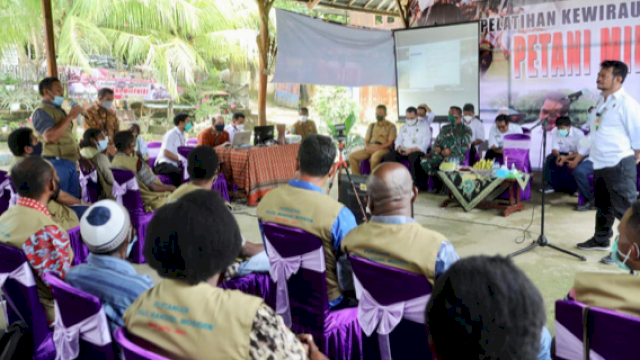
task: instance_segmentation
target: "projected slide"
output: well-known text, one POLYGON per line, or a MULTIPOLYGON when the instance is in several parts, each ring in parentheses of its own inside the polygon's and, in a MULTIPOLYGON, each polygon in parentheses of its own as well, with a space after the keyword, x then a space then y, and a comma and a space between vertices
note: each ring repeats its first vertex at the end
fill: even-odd
POLYGON ((465 24, 398 31, 394 33, 396 50, 398 89, 398 96, 400 116, 404 117, 404 110, 409 107, 425 103, 439 116, 447 115, 450 106, 455 105, 461 107, 466 103, 473 103, 478 114, 479 95, 478 46, 479 30, 477 22, 465 24))

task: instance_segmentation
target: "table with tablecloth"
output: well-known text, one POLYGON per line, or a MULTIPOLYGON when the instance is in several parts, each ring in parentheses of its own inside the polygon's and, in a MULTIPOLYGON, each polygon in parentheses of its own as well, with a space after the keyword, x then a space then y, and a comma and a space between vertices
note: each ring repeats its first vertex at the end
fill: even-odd
POLYGON ((515 211, 523 211, 524 205, 521 201, 521 191, 525 189, 530 180, 530 174, 520 172, 518 178, 498 178, 479 174, 472 171, 453 171, 447 172, 439 171, 438 174, 449 191, 452 199, 445 200, 441 205, 443 208, 456 201, 466 212, 478 206, 503 210, 504 216, 508 216, 515 211), (505 205, 494 201, 495 199, 507 190, 509 191, 509 203, 505 205))
POLYGON ((298 152, 300 144, 291 144, 289 145, 279 145, 263 147, 256 147, 245 150, 240 150, 228 148, 215 148, 221 162, 223 162, 222 169, 224 175, 229 183, 234 183, 238 189, 243 190, 247 196, 247 205, 252 206, 257 206, 259 200, 269 191, 287 183, 294 178, 296 172, 298 152))

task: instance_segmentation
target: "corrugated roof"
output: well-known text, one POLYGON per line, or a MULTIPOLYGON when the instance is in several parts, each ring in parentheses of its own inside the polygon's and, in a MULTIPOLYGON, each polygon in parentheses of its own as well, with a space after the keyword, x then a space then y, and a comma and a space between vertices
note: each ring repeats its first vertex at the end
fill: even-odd
POLYGON ((382 15, 399 17, 400 15, 397 5, 397 0, 318 0, 288 0, 309 4, 317 4, 317 6, 327 7, 342 10, 365 12, 382 15))

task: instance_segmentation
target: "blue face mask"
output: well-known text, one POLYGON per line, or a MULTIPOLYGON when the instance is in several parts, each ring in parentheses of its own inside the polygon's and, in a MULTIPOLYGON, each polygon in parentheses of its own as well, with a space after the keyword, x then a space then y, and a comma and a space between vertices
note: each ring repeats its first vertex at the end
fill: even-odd
POLYGON ((558 131, 558 135, 561 137, 567 137, 569 133, 570 132, 566 129, 559 129, 558 131))
POLYGON ((41 142, 37 142, 39 143, 31 147, 33 151, 30 156, 41 156, 43 149, 43 145, 41 142))
POLYGON ((103 151, 107 149, 108 145, 108 140, 104 139, 106 140, 99 140, 98 145, 98 150, 102 152, 103 151))
POLYGON ((128 245, 127 250, 126 256, 128 259, 130 255, 134 245, 137 242, 138 238, 136 234, 128 245))
POLYGON ((64 101, 64 97, 60 96, 55 96, 53 102, 56 106, 60 107, 63 103, 64 101))
MULTIPOLYGON (((617 264, 620 269, 627 271, 632 271, 626 263, 631 255, 632 248, 630 248, 627 254, 622 253, 619 249, 619 235, 613 243, 611 255, 613 261, 617 264)), ((640 249, 637 244, 634 243, 633 245, 636 249, 636 252, 640 255, 640 249)))

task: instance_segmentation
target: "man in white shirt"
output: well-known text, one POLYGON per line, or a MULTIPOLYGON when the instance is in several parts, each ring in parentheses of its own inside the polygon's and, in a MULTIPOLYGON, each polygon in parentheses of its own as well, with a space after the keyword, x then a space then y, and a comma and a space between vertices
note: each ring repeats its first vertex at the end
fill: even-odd
POLYGON ((561 117, 556 120, 557 131, 552 135, 552 153, 546 159, 545 165, 546 169, 546 185, 541 190, 548 194, 555 192, 554 184, 557 183, 556 179, 558 171, 567 165, 569 159, 574 159, 578 153, 579 147, 579 141, 584 138, 584 132, 578 128, 572 128, 570 117, 561 117))
POLYGON ((435 118, 435 115, 431 110, 426 104, 421 104, 417 109, 418 119, 420 122, 424 122, 429 126, 430 126, 435 118))
POLYGON ((472 129, 472 134, 470 152, 470 166, 473 166, 475 164, 476 156, 478 149, 479 145, 483 143, 485 139, 485 133, 484 126, 482 122, 479 118, 475 117, 475 109, 473 104, 468 103, 464 105, 463 110, 463 118, 464 124, 472 129))
POLYGON ((162 143, 154 168, 154 172, 159 175, 166 175, 170 177, 174 186, 179 187, 182 182, 182 172, 180 168, 180 161, 178 147, 182 146, 186 146, 186 141, 185 132, 190 130, 193 125, 187 113, 179 113, 174 118, 174 123, 175 127, 169 131, 164 135, 162 143))
MULTIPOLYGON (((621 61, 603 61, 597 80, 598 89, 602 91, 602 95, 596 106, 596 118, 593 123, 589 137, 590 141, 590 158, 594 165, 595 185, 596 223, 594 236, 585 242, 577 245, 579 249, 608 251, 610 240, 613 234, 612 227, 616 218, 620 220, 625 213, 637 198, 637 170, 636 165, 640 156, 640 105, 624 89, 622 85, 628 73, 628 66, 621 61)), ((606 263, 612 263, 611 254, 601 260, 606 263)))
POLYGON ((504 136, 512 134, 523 134, 522 128, 518 125, 510 123, 507 115, 502 114, 497 117, 495 121, 495 125, 491 128, 488 139, 489 145, 489 149, 486 154, 485 158, 488 160, 501 159, 504 151, 504 136))
POLYGON ((406 111, 406 123, 401 128, 395 141, 395 151, 391 152, 385 156, 384 162, 399 162, 407 159, 410 163, 410 171, 415 185, 420 187, 425 185, 426 175, 420 164, 422 155, 424 157, 431 142, 431 132, 427 122, 419 121, 417 109, 413 107, 409 107, 406 111))
POLYGON ((237 113, 233 114, 232 123, 227 126, 226 126, 224 130, 229 134, 229 141, 232 145, 235 133, 244 132, 245 115, 242 113, 237 113))

